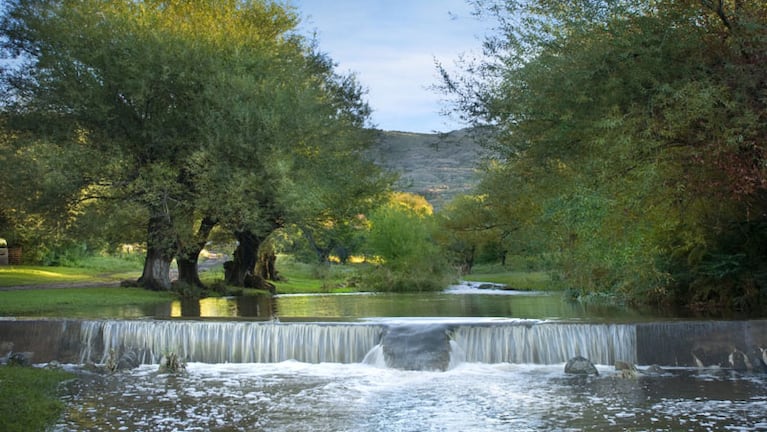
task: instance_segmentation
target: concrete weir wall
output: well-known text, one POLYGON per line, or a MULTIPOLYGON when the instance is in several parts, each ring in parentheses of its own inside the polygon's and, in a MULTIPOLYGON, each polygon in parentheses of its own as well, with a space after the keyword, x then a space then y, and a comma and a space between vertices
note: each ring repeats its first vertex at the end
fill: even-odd
MULTIPOLYGON (((0 319, 0 359, 11 351, 32 353, 31 360, 37 364, 56 360, 66 364, 103 360, 103 354, 110 346, 119 350, 133 348, 149 354, 153 350, 142 345, 163 335, 171 341, 164 344, 186 348, 191 361, 270 362, 293 358, 313 363, 315 357, 304 358, 286 348, 301 349, 308 352, 330 352, 333 356, 318 357, 318 361, 334 361, 349 362, 361 361, 366 351, 379 342, 380 327, 363 324, 338 325, 316 324, 277 324, 248 322, 142 321, 106 321, 0 319), (253 355, 221 359, 212 354, 203 356, 197 352, 216 343, 216 352, 247 351, 253 355), (252 356, 265 350, 264 341, 269 341, 271 350, 281 355, 263 358, 252 356)), ((627 324, 540 323, 527 325, 502 324, 487 328, 461 324, 451 330, 452 339, 465 351, 466 361, 485 362, 527 362, 549 364, 583 353, 563 352, 553 360, 541 357, 540 353, 551 351, 547 345, 567 352, 593 345, 606 352, 594 362, 608 363, 614 360, 632 360, 641 365, 652 365, 688 367, 719 367, 767 372, 767 320, 744 321, 688 321, 627 324), (605 334, 612 334, 612 339, 605 339, 605 334)))
POLYGON ((65 363, 78 363, 80 359, 80 352, 82 347, 81 338, 81 322, 76 320, 0 320, 0 356, 5 356, 10 351, 31 353, 31 361, 35 363, 45 363, 55 360, 65 363))
POLYGON ((758 370, 767 368, 767 320, 754 320, 752 321, 725 321, 661 322, 637 324, 636 334, 637 344, 637 363, 646 365, 655 364, 668 366, 699 367, 715 366, 758 370))

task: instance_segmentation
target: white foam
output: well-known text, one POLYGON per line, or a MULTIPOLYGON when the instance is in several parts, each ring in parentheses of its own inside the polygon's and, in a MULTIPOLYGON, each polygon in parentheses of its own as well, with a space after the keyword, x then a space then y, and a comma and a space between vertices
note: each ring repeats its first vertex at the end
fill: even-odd
POLYGON ((467 295, 496 295, 519 296, 536 296, 551 295, 550 293, 539 291, 530 291, 502 288, 502 285, 492 284, 488 285, 497 286, 497 288, 478 288, 481 286, 488 284, 482 282, 462 281, 461 283, 449 286, 444 292, 448 294, 467 295))

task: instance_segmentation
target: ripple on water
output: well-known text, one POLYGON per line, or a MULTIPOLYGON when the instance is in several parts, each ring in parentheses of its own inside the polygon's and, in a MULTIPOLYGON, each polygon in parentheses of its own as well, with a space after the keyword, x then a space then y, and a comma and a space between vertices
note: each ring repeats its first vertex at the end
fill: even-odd
POLYGON ((354 431, 365 430, 390 431, 566 431, 675 430, 766 430, 767 426, 764 415, 767 410, 767 385, 762 377, 713 371, 702 374, 688 370, 676 370, 664 377, 643 377, 631 380, 619 379, 612 368, 600 367, 601 376, 588 378, 564 376, 561 365, 463 364, 446 372, 399 371, 359 364, 309 364, 290 361, 272 364, 188 364, 188 374, 180 376, 158 374, 155 366, 143 366, 133 371, 106 376, 86 376, 73 386, 65 418, 55 427, 56 431, 163 431, 186 430, 354 431))

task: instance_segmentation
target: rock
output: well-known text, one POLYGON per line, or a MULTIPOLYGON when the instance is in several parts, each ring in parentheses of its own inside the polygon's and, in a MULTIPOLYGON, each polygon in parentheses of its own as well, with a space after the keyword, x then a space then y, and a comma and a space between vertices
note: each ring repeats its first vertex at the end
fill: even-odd
POLYGON ((486 290, 508 290, 509 288, 507 285, 494 283, 482 283, 476 286, 477 289, 486 290))
POLYGON ((447 327, 441 324, 425 325, 410 325, 405 324, 390 326, 383 335, 381 344, 386 365, 391 368, 403 370, 434 371, 445 371, 449 367, 451 350, 447 327))
POLYGON ((581 356, 571 358, 566 364, 565 367, 564 372, 568 374, 583 375, 599 375, 598 371, 592 362, 585 358, 581 356))
POLYGON ((632 363, 624 361, 618 360, 614 364, 616 371, 620 372, 618 373, 619 377, 626 379, 635 379, 637 376, 637 370, 636 366, 632 363))
POLYGON ((186 365, 185 361, 174 352, 171 352, 162 357, 158 370, 161 373, 177 374, 182 373, 186 371, 186 365))
POLYGON ((666 371, 658 365, 651 365, 641 372, 648 375, 661 375, 666 373, 666 371))
POLYGON ((617 372, 618 371, 627 370, 636 372, 637 370, 636 366, 633 363, 619 360, 617 360, 614 365, 617 372))
POLYGON ((7 364, 10 366, 19 366, 26 367, 32 365, 31 356, 32 358, 32 353, 26 352, 11 352, 8 357, 7 364))
POLYGON ((135 351, 131 350, 126 352, 121 355, 117 363, 116 368, 118 370, 128 370, 138 368, 140 365, 139 354, 135 351))
POLYGON ((739 371, 752 371, 754 368, 752 363, 747 355, 743 352, 735 348, 728 356, 728 363, 730 367, 734 370, 739 371))

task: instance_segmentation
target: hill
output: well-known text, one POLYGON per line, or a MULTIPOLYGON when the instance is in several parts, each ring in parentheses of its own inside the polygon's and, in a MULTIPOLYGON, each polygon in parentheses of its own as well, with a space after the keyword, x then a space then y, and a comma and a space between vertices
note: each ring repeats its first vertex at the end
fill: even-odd
POLYGON ((379 131, 378 143, 370 151, 371 158, 379 165, 400 175, 396 189, 423 195, 437 210, 458 194, 469 192, 476 184, 478 180, 476 168, 483 150, 470 130, 460 130, 444 134, 428 134, 393 131, 379 131))

